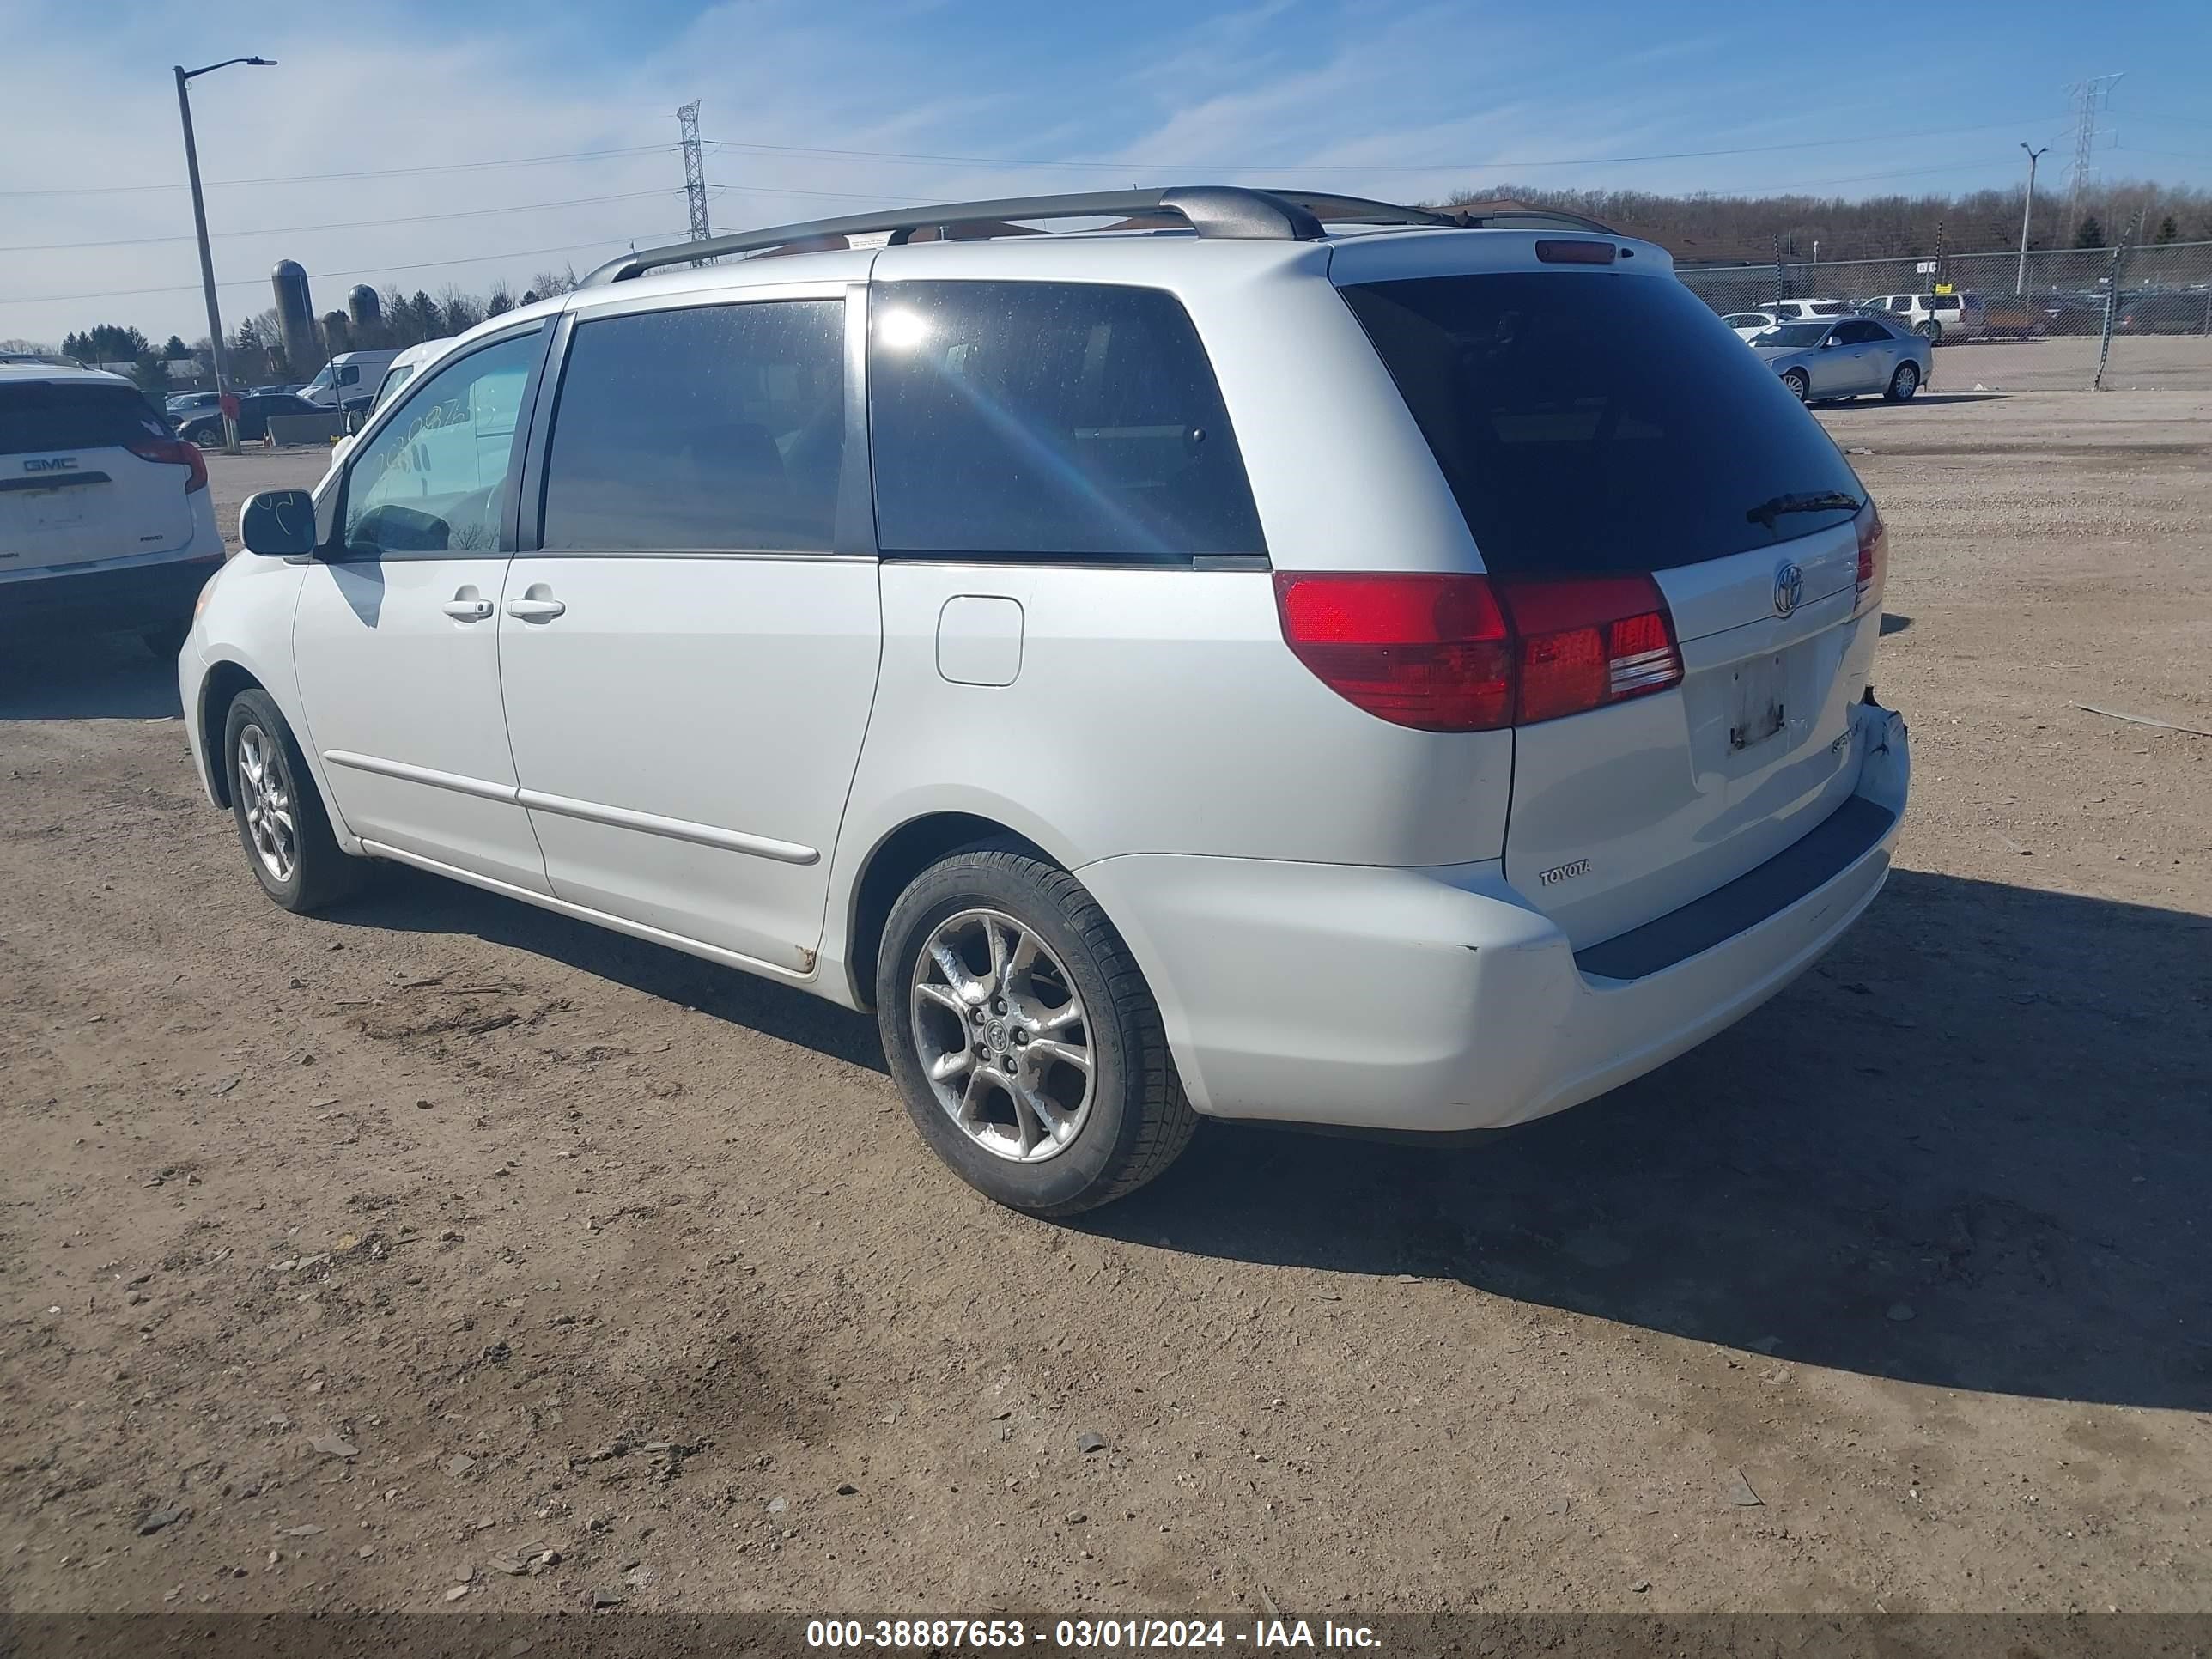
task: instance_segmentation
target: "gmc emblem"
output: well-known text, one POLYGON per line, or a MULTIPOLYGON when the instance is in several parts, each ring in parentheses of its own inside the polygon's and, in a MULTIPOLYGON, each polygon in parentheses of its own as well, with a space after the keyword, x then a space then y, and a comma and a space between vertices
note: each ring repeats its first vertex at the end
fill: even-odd
POLYGON ((73 457, 56 457, 26 460, 23 464, 23 471, 30 472, 52 471, 75 469, 78 464, 73 457))

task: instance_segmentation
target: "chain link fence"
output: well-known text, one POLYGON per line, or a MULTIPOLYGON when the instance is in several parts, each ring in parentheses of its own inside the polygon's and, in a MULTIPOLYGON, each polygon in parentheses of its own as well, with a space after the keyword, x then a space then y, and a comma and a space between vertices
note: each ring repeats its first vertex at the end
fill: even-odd
POLYGON ((2157 385, 2161 376, 2212 368, 2212 241, 2081 250, 1997 252, 1918 256, 1861 261, 1792 261, 1774 264, 1680 268, 1680 279, 1721 314, 1754 311, 1787 299, 1861 301, 1913 294, 1930 295, 1942 283, 1966 299, 1966 325, 1944 327, 1938 345, 1968 349, 2010 341, 2032 344, 2035 350, 1945 352, 1936 366, 1937 381, 1955 385, 1984 358, 2011 389, 2086 386, 2104 368, 2104 384, 2157 385))

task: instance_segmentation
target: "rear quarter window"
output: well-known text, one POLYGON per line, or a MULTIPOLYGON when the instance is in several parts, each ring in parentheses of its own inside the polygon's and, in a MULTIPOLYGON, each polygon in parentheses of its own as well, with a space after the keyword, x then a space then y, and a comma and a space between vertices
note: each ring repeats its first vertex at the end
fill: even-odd
POLYGON ((148 437, 166 438, 171 435, 167 422, 137 390, 104 383, 37 382, 0 386, 0 455, 121 447, 148 437))
MULTIPOLYGON (((1510 271, 1346 286, 1341 291, 1385 363, 1449 483, 1488 569, 1506 574, 1650 571, 1731 556, 1848 520, 1849 511, 1792 514, 1762 523, 1751 511, 1778 495, 1834 492, 1856 497, 1859 485, 1835 445, 1757 353, 1749 352, 1688 289, 1672 279, 1626 275, 1510 271)), ((1817 340, 1826 325, 1797 325, 1817 340)))
POLYGON ((983 282, 885 283, 872 290, 868 397, 879 549, 885 554, 1175 564, 1204 556, 1262 554, 1265 549, 1243 461, 1209 360, 1181 302, 1163 290, 1097 284, 983 282))

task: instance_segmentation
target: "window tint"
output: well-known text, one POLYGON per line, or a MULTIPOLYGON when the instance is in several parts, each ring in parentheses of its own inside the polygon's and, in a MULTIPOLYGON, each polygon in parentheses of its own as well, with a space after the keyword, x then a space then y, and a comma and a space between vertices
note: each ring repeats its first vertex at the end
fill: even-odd
POLYGON ((1863 321, 1847 321, 1836 325, 1835 333, 1840 344, 1857 344, 1880 342, 1889 337, 1879 325, 1863 321))
POLYGON ((131 386, 88 380, 80 383, 31 382, 0 385, 0 455, 118 447, 150 437, 168 438, 169 426, 139 392, 131 386))
POLYGON ((1265 552, 1243 464, 1208 361, 1189 318, 1172 295, 1155 289, 1085 284, 975 282, 879 284, 872 294, 869 396, 878 536, 884 551, 1175 562, 1202 556, 1265 552))
MULTIPOLYGON (((1860 489, 1841 453, 1758 353, 1745 350, 1683 284, 1664 277, 1517 272, 1405 280, 1346 288, 1343 293, 1373 341, 1439 463, 1488 568, 1509 574, 1653 570, 1730 556, 1849 520, 1849 511, 1795 514, 1761 523, 1749 513, 1777 495, 1835 492, 1856 499, 1860 489)), ((1793 325, 1817 339, 1826 325, 1793 325)))
POLYGON ((583 323, 576 328, 555 413, 548 462, 542 545, 550 550, 827 550, 831 547, 845 426, 842 300, 758 302, 633 314, 583 323))
POLYGON ((497 551, 504 485, 513 465, 518 417, 543 342, 534 332, 477 350, 411 387, 403 404, 352 459, 347 478, 343 541, 356 557, 397 552, 488 555, 497 551))

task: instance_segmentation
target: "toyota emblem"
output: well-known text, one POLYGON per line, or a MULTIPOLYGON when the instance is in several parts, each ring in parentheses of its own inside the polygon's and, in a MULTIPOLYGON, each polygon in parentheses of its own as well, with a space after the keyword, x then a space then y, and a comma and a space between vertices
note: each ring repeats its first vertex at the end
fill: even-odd
POLYGON ((1803 599, 1804 573, 1797 562, 1783 563, 1776 571, 1773 586, 1773 608, 1778 616, 1786 617, 1793 613, 1803 599))

